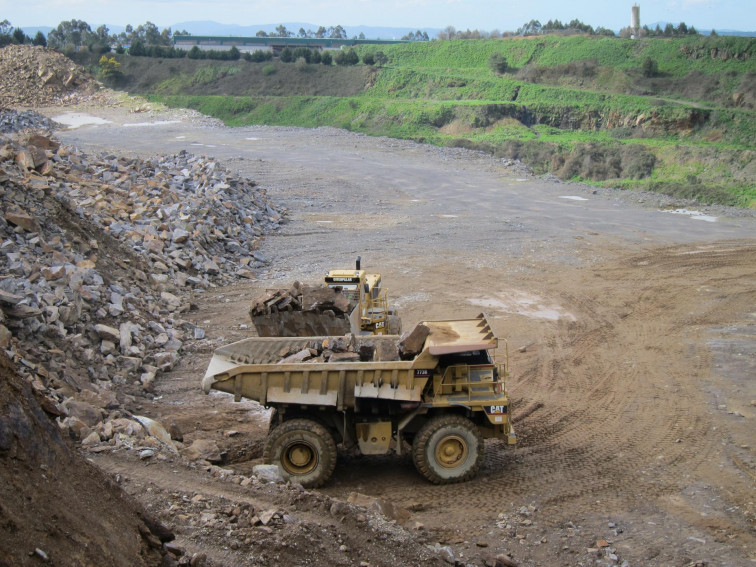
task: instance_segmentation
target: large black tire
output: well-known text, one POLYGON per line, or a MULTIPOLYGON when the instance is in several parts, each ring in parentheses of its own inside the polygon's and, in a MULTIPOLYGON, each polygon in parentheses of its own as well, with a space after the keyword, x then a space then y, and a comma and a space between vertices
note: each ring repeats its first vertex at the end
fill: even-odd
POLYGON ((278 465, 284 478, 308 488, 322 486, 330 477, 334 471, 337 459, 337 448, 333 437, 327 429, 319 423, 308 419, 292 419, 281 424, 271 430, 266 440, 263 453, 263 463, 278 465))
POLYGON ((418 472, 434 484, 448 484, 466 481, 474 477, 482 464, 484 453, 484 442, 475 425, 469 420, 463 417, 454 415, 446 415, 432 418, 420 428, 414 439, 412 450, 413 461, 418 472))

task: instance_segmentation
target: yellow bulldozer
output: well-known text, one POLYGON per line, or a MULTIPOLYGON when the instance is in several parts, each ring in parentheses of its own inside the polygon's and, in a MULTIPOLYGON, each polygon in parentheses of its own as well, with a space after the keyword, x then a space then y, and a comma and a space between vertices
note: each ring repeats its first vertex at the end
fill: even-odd
POLYGON ((361 266, 361 257, 357 257, 354 269, 334 269, 327 273, 322 284, 315 286, 308 286, 296 281, 289 289, 267 290, 266 294, 252 301, 250 309, 250 316, 259 336, 264 337, 333 336, 345 335, 349 333, 357 335, 397 335, 401 333, 401 320, 395 310, 389 305, 388 290, 382 287, 380 274, 366 272, 361 266))

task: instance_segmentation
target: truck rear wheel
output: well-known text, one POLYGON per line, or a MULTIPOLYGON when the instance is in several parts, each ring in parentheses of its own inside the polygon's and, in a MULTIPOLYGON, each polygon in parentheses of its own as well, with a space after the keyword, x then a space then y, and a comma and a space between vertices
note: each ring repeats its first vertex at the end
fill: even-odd
POLYGON ((319 423, 308 419, 292 419, 281 424, 271 430, 266 440, 262 460, 267 464, 277 464, 283 476, 286 480, 300 484, 305 487, 319 487, 329 479, 335 468, 337 457, 337 448, 333 437, 327 429, 319 423))
POLYGON ((475 476, 482 463, 484 454, 484 442, 475 425, 469 420, 460 416, 449 415, 432 418, 419 430, 413 442, 412 455, 415 466, 420 474, 434 484, 448 484, 465 481, 475 476))

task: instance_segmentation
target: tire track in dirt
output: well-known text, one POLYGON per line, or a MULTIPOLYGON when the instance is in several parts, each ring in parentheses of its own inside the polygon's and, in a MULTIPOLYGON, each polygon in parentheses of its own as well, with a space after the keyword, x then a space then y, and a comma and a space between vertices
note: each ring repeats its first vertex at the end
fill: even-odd
POLYGON ((522 369, 508 386, 518 407, 542 405, 516 423, 521 445, 512 453, 501 443, 488 441, 486 458, 478 478, 468 483, 447 488, 424 485, 403 461, 396 473, 397 463, 387 458, 372 477, 381 490, 371 487, 371 477, 359 462, 349 462, 350 472, 337 474, 336 486, 325 491, 332 494, 364 489, 399 504, 412 500, 434 503, 417 517, 431 528, 456 522, 482 530, 490 527, 499 513, 513 502, 522 504, 534 499, 558 514, 559 508, 590 508, 598 499, 606 507, 625 507, 678 492, 704 469, 707 462, 718 459, 720 440, 712 434, 712 421, 699 382, 709 372, 710 362, 701 337, 702 326, 726 319, 728 313, 720 313, 722 301, 756 263, 756 248, 739 244, 730 252, 681 247, 645 252, 603 265, 563 272, 545 282, 526 281, 543 295, 552 297, 578 320, 541 325, 538 350, 524 355, 517 365, 522 369), (713 282, 722 289, 715 301, 701 302, 699 290, 713 282), (731 269, 732 275, 724 278, 721 271, 731 269))

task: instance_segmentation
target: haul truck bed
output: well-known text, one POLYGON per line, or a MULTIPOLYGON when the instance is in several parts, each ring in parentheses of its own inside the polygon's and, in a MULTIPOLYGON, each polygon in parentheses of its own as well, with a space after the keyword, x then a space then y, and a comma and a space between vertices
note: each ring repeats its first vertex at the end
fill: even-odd
MULTIPOLYGON (((304 439, 317 429, 317 437, 323 437, 327 446, 337 441, 346 445, 357 445, 363 453, 376 454, 388 452, 392 442, 396 451, 401 452, 402 442, 416 440, 428 423, 441 425, 441 431, 454 430, 443 450, 451 454, 445 465, 443 453, 422 456, 423 448, 413 448, 414 461, 440 461, 439 469, 430 472, 417 468, 433 482, 454 482, 465 479, 476 472, 482 458, 482 437, 503 437, 513 444, 515 440, 508 413, 508 400, 504 384, 506 365, 496 364, 491 355, 499 343, 482 313, 475 319, 423 322, 430 329, 421 352, 411 360, 348 362, 312 362, 278 363, 285 354, 302 350, 315 343, 334 339, 330 337, 260 337, 243 340, 220 348, 215 351, 202 382, 203 391, 217 390, 232 394, 237 401, 246 398, 277 409, 277 423, 272 423, 271 437, 294 430, 304 439), (471 467, 464 467, 457 475, 455 459, 462 460, 474 457, 471 467)), ((286 476, 312 486, 324 482, 320 474, 314 483, 309 481, 310 471, 306 465, 302 472, 276 443, 266 450, 267 460, 278 461, 286 476)), ((299 451, 312 456, 308 466, 322 460, 318 442, 300 440, 299 451)), ((371 343, 379 353, 381 341, 398 341, 398 336, 353 337, 360 344, 371 343)))

